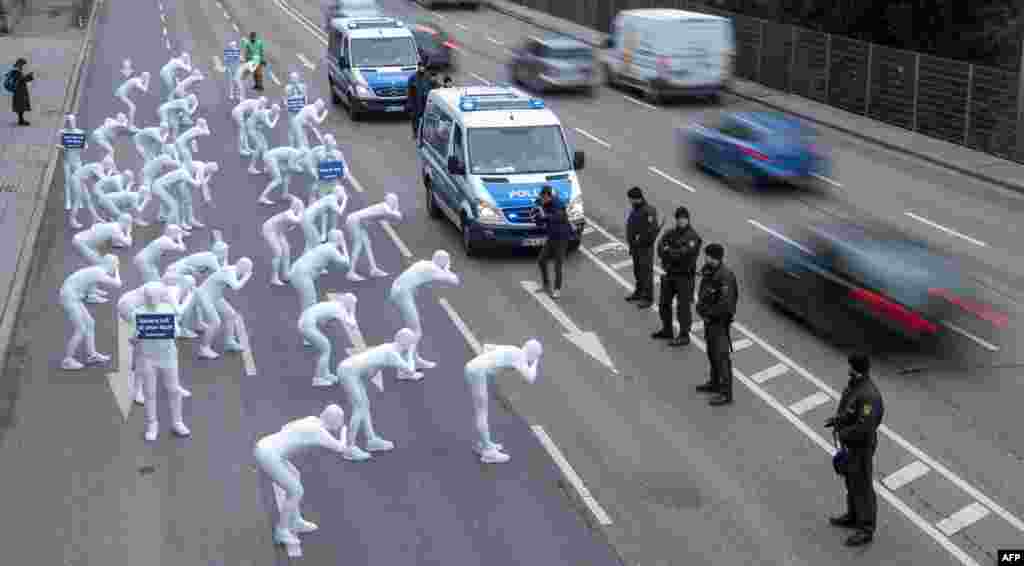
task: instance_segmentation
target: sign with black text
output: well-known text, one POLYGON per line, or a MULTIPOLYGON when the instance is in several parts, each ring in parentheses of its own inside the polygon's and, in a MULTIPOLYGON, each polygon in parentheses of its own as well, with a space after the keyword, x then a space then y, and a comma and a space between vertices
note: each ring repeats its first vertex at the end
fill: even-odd
POLYGON ((287 108, 290 113, 297 113, 305 107, 307 103, 307 98, 304 96, 292 96, 287 98, 287 108))
POLYGON ((241 57, 241 50, 237 48, 225 48, 224 53, 224 65, 236 65, 240 63, 241 57))
POLYGON ((61 144, 67 149, 83 149, 85 142, 85 133, 80 133, 64 132, 61 137, 61 144))
POLYGON ((321 161, 318 165, 318 175, 320 181, 327 181, 339 179, 344 176, 344 163, 341 161, 321 161))
POLYGON ((136 325, 138 333, 137 339, 175 339, 175 314, 154 313, 152 314, 136 314, 136 325))

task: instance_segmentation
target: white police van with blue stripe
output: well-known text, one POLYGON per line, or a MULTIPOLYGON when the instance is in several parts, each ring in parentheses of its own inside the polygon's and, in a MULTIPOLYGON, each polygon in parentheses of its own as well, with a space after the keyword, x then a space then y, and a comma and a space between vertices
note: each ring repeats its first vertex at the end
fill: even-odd
POLYGON ((531 213, 542 186, 550 185, 565 205, 575 232, 570 249, 577 248, 585 225, 581 186, 577 174, 584 164, 584 153, 571 151, 559 119, 542 101, 510 86, 434 89, 429 95, 417 143, 417 154, 425 186, 428 209, 433 217, 447 216, 461 230, 464 248, 469 256, 481 248, 498 246, 539 247, 545 242, 545 230, 532 222, 531 213))
POLYGON ((333 18, 329 27, 327 54, 329 84, 333 103, 345 103, 352 120, 358 120, 361 114, 369 112, 405 113, 409 80, 416 70, 419 57, 413 33, 401 21, 386 17, 333 18))

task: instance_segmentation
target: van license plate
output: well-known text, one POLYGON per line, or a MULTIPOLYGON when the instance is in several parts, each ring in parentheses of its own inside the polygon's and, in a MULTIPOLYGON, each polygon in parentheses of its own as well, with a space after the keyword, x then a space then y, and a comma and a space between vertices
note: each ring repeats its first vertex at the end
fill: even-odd
POLYGON ((389 106, 384 110, 387 112, 399 112, 405 109, 404 108, 403 106, 389 106))
POLYGON ((526 247, 542 247, 546 242, 546 238, 530 238, 522 240, 522 245, 526 247))

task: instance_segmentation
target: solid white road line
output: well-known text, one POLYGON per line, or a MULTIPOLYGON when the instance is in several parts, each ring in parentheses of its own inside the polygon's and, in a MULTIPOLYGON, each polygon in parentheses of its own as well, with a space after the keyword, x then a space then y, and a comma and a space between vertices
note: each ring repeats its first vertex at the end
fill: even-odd
POLYGON ((221 60, 217 55, 212 57, 215 68, 218 73, 222 73, 226 71, 226 69, 221 60))
POLYGON ((161 12, 164 11, 164 5, 161 3, 158 4, 159 9, 161 12))
POLYGON ((801 400, 794 403, 789 406, 789 410, 798 415, 802 415, 818 407, 827 403, 832 399, 824 392, 818 391, 801 400))
POLYGON ((171 48, 171 44, 169 40, 167 39, 165 39, 165 44, 167 49, 170 50, 171 48))
POLYGON ((349 182, 355 190, 359 193, 364 193, 365 191, 362 186, 354 176, 352 176, 350 172, 346 172, 346 177, 349 182))
POLYGON ((821 175, 816 174, 812 174, 813 177, 817 179, 827 183, 837 188, 842 188, 842 184, 828 177, 821 175))
POLYGON ((488 35, 487 37, 486 35, 486 39, 492 43, 499 46, 503 46, 504 44, 503 42, 499 40, 488 35))
POLYGON ((295 9, 280 0, 274 0, 278 7, 313 35, 313 37, 325 45, 327 45, 327 38, 323 31, 318 28, 317 25, 304 16, 295 9))
POLYGON ((165 27, 163 27, 162 30, 164 36, 166 37, 168 34, 167 28, 165 27))
POLYGON ((655 110, 659 109, 655 106, 626 95, 622 95, 625 99, 635 104, 649 109, 655 110))
POLYGON ((272 80, 277 86, 281 86, 282 84, 275 74, 273 72, 269 72, 269 74, 272 80))
POLYGON ((799 243, 764 225, 757 221, 752 219, 748 219, 748 223, 765 232, 799 249, 809 255, 814 255, 812 251, 799 243))
POLYGON ((733 351, 740 351, 753 345, 753 342, 746 338, 735 341, 732 345, 733 351))
POLYGON ((445 298, 440 298, 439 303, 446 312, 453 323, 462 335, 473 351, 477 356, 484 351, 480 343, 464 321, 445 298))
POLYGON ((463 30, 469 30, 469 27, 463 24, 459 23, 455 23, 455 26, 463 30))
POLYGON ((656 168, 652 166, 653 167, 647 167, 649 171, 691 192, 695 193, 696 191, 694 188, 685 183, 676 179, 656 168))
POLYGON ((429 13, 433 16, 441 20, 445 20, 448 18, 447 17, 443 15, 436 12, 430 11, 429 13))
POLYGON ((252 352, 249 334, 243 317, 239 317, 238 321, 240 333, 240 341, 243 348, 242 355, 244 369, 246 377, 251 377, 257 375, 255 361, 252 352))
POLYGON ((230 16, 228 12, 225 10, 224 9, 223 14, 226 20, 230 20, 230 16))
POLYGON ((492 84, 489 80, 476 73, 472 72, 468 73, 474 78, 488 86, 492 84))
POLYGON ((611 148, 611 145, 607 142, 579 128, 574 128, 575 131, 593 141, 606 148, 611 148))
POLYGON ((240 29, 237 23, 232 22, 232 26, 234 30, 236 33, 240 33, 240 29))
POLYGON ((775 365, 750 376, 750 379, 756 383, 761 384, 784 374, 788 372, 788 368, 785 364, 779 363, 775 365))
POLYGON ((891 474, 882 480, 887 488, 894 491, 926 475, 930 469, 922 462, 916 460, 905 466, 899 470, 891 474))
POLYGON ((603 243, 597 246, 592 247, 591 251, 598 254, 617 249, 624 249, 627 247, 617 241, 608 241, 610 242, 603 243))
POLYGON ((981 247, 987 247, 988 244, 959 232, 946 227, 928 219, 909 211, 906 211, 905 215, 916 220, 948 234, 957 237, 981 247))
POLYGON ((161 12, 160 17, 162 23, 166 23, 166 18, 164 13, 162 13, 161 12))
POLYGON ((413 254, 403 241, 401 239, 390 223, 386 220, 381 220, 380 223, 381 227, 385 230, 396 246, 405 258, 412 258, 413 254))
POLYGON ((947 321, 943 321, 942 324, 951 330, 965 337, 986 349, 993 352, 999 351, 999 347, 983 339, 952 323, 947 321))
MULTIPOLYGON (((286 495, 283 489, 275 483, 273 486, 276 504, 278 508, 279 514, 282 512, 284 502, 286 498, 286 495)), ((301 543, 297 545, 286 545, 287 556, 290 558, 300 558, 303 556, 301 547, 301 543)))
POLYGON ((552 457, 568 481, 578 493, 585 504, 601 525, 607 526, 612 524, 612 520, 588 490, 582 480, 571 466, 545 430, 539 425, 531 425, 531 429, 538 438, 542 445, 552 457))
POLYGON ((633 260, 629 259, 611 265, 612 268, 616 270, 620 270, 633 265, 633 260))
POLYGON ((308 69, 313 70, 315 69, 315 65, 311 62, 301 53, 297 53, 297 57, 304 66, 308 69))
POLYGON ((973 502, 936 524, 937 528, 947 536, 951 536, 975 523, 989 514, 991 512, 978 502, 973 502))
POLYGON ((573 334, 582 334, 583 332, 555 302, 547 293, 539 292, 541 285, 532 281, 522 281, 521 285, 527 293, 532 294, 537 301, 559 322, 568 333, 573 334))

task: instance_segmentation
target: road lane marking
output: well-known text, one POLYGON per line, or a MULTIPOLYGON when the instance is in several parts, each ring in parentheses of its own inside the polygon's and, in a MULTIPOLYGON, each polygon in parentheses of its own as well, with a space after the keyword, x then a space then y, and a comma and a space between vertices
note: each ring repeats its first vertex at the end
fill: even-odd
POLYGON ((753 345, 753 342, 748 339, 744 338, 736 341, 732 345, 733 351, 740 351, 753 345))
POLYGON ((429 13, 433 16, 441 20, 447 20, 447 17, 443 15, 436 12, 430 11, 429 13))
POLYGON ((161 12, 160 17, 162 23, 166 23, 166 18, 164 13, 162 13, 161 12))
POLYGON ((609 369, 615 374, 619 373, 614 363, 597 334, 592 331, 584 331, 575 324, 564 310, 545 292, 541 292, 542 286, 537 281, 521 281, 521 285, 525 292, 539 302, 561 325, 566 331, 563 336, 585 353, 609 369))
POLYGON ((704 326, 702 321, 697 321, 692 324, 691 328, 691 332, 695 332, 694 333, 702 331, 704 326))
POLYGON ((226 20, 230 20, 230 16, 228 12, 225 9, 223 13, 223 14, 226 20))
POLYGON ((887 488, 894 491, 917 480, 927 474, 930 469, 922 462, 916 460, 905 466, 899 470, 891 474, 882 480, 887 488))
POLYGON ((164 5, 161 3, 158 4, 159 9, 161 12, 164 11, 164 5))
POLYGON ((226 69, 221 60, 218 56, 213 56, 212 58, 215 68, 218 73, 222 73, 226 71, 226 69))
POLYGON ((413 254, 399 236, 390 223, 386 220, 381 220, 380 225, 385 231, 405 258, 412 258, 413 254))
POLYGON ((492 43, 499 46, 503 46, 504 44, 503 42, 499 40, 488 35, 487 34, 486 39, 492 43))
MULTIPOLYGON (((286 495, 283 489, 274 482, 272 485, 279 514, 283 513, 283 507, 286 495)), ((286 553, 289 558, 300 558, 303 556, 300 541, 300 544, 294 544, 286 545, 286 553)))
POLYGON ((973 502, 955 513, 939 522, 936 526, 940 530, 947 536, 951 536, 975 523, 989 514, 991 512, 978 502, 973 502))
POLYGON ((127 422, 134 404, 135 386, 132 364, 132 359, 134 346, 131 342, 131 337, 134 330, 134 325, 117 316, 117 371, 106 373, 109 386, 125 423, 127 422))
POLYGON ((628 259, 611 265, 612 268, 616 270, 620 270, 633 265, 633 261, 630 259, 628 259))
POLYGON ((653 173, 683 188, 693 193, 697 192, 694 188, 685 183, 676 179, 656 168, 652 166, 647 169, 653 173))
POLYGON ((575 131, 591 140, 608 149, 612 146, 607 142, 579 128, 574 128, 575 131))
POLYGON ((756 383, 761 384, 780 376, 788 372, 788 366, 781 363, 775 365, 750 376, 750 379, 756 383))
POLYGON ((612 520, 601 506, 591 494, 584 484, 582 480, 569 463, 542 426, 538 425, 531 425, 531 429, 545 449, 554 460, 564 476, 577 492, 585 504, 601 525, 607 526, 612 524, 612 520))
POLYGON ((164 36, 166 37, 168 34, 167 28, 165 27, 163 27, 162 30, 164 36))
POLYGON ((326 36, 322 31, 318 29, 316 25, 296 10, 280 0, 274 0, 278 7, 304 28, 311 33, 315 39, 319 40, 322 44, 327 45, 327 40, 326 36))
POLYGON ((253 356, 249 334, 243 317, 239 316, 238 320, 240 340, 243 349, 242 356, 244 369, 246 377, 251 377, 257 375, 255 361, 253 356))
POLYGON ((167 49, 170 50, 171 50, 171 44, 169 40, 170 39, 165 39, 165 44, 167 49))
POLYGON ((240 33, 240 29, 237 23, 233 22, 232 21, 232 26, 234 30, 236 33, 240 33))
POLYGON ((440 298, 439 302, 442 307, 471 348, 476 355, 479 355, 484 351, 480 343, 464 321, 445 298, 440 298))
POLYGON ((799 249, 809 255, 815 255, 812 251, 799 243, 768 227, 753 219, 747 219, 748 223, 765 232, 799 249))
POLYGON ((350 172, 346 172, 346 177, 355 190, 359 193, 364 193, 365 191, 362 186, 354 176, 352 176, 350 172))
POLYGON ((987 247, 988 244, 959 232, 946 227, 928 219, 909 211, 906 211, 905 215, 916 220, 948 234, 957 237, 981 247, 987 247))
POLYGON ((842 184, 828 177, 822 175, 816 174, 812 174, 813 177, 817 179, 827 183, 837 188, 842 188, 842 184))
POLYGON ((469 30, 469 27, 463 24, 459 23, 455 23, 455 26, 463 30, 469 30))
POLYGON ((315 65, 311 62, 301 53, 296 53, 297 57, 304 66, 308 69, 313 70, 315 69, 315 65))
POLYGON ((616 241, 610 241, 591 248, 592 252, 597 254, 616 249, 626 249, 626 246, 616 241))
POLYGON ((277 86, 281 86, 282 84, 275 74, 271 71, 272 72, 269 72, 270 77, 272 80, 277 86))
POLYGON ((659 109, 655 106, 626 95, 622 95, 625 99, 635 104, 649 109, 655 110, 659 109))
POLYGON ((480 81, 486 85, 489 86, 492 84, 489 80, 473 72, 468 73, 474 78, 480 81))
POLYGON ((999 347, 979 337, 956 325, 948 321, 942 321, 942 324, 951 330, 972 341, 984 348, 990 351, 995 352, 1000 350, 999 347))
POLYGON ((790 405, 788 409, 798 416, 800 416, 829 402, 831 399, 825 392, 818 391, 790 405))
POLYGON ((532 294, 539 303, 561 324, 568 333, 575 334, 584 333, 554 301, 552 298, 545 293, 540 292, 540 285, 535 282, 529 281, 522 281, 521 285, 527 293, 532 294))

